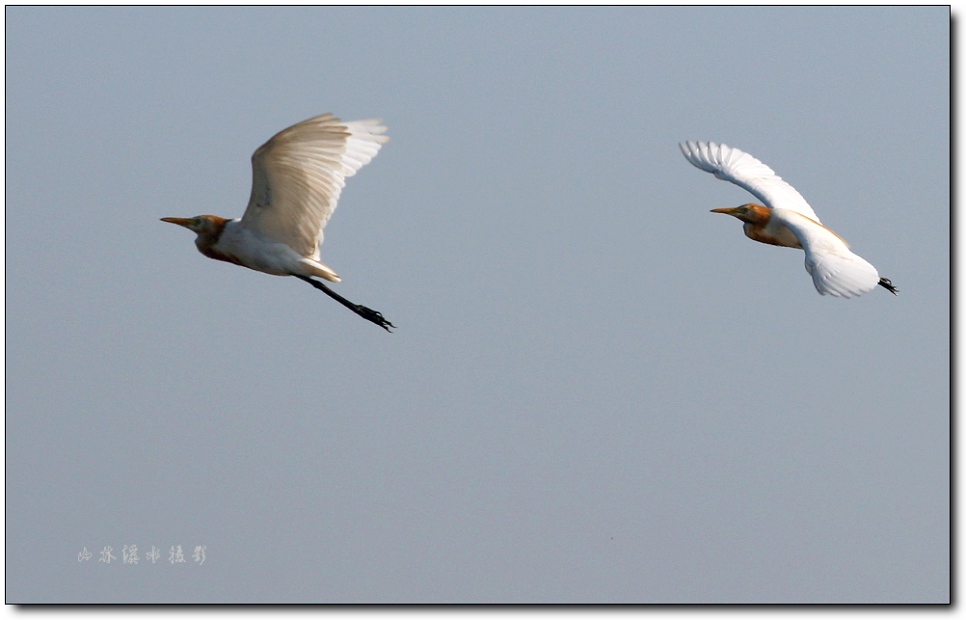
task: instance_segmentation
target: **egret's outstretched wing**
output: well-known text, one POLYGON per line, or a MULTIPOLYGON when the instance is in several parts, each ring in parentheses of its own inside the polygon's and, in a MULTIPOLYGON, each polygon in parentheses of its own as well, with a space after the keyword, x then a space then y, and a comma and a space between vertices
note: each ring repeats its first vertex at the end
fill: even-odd
POLYGON ((714 174, 717 178, 729 181, 747 190, 769 207, 793 210, 817 222, 819 218, 801 195, 770 168, 749 154, 723 144, 688 141, 679 145, 682 152, 689 162, 701 169, 714 174))
POLYGON ((303 256, 312 256, 321 240, 322 230, 335 208, 346 178, 354 174, 374 157, 389 138, 383 134, 387 129, 377 120, 342 122, 330 113, 306 120, 281 131, 254 152, 252 157, 253 183, 250 202, 239 224, 268 238, 288 245, 303 256))
POLYGON ((812 277, 815 287, 821 294, 847 298, 864 294, 874 289, 879 282, 880 277, 875 267, 849 249, 847 244, 832 231, 792 210, 778 209, 772 211, 772 218, 777 219, 793 231, 802 244, 805 254, 805 268, 812 277))

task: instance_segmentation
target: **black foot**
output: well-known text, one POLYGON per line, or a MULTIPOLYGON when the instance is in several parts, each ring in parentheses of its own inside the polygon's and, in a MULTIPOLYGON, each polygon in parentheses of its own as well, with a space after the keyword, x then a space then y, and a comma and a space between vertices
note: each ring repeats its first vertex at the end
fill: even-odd
POLYGON ((294 276, 310 284, 323 292, 363 318, 381 327, 391 333, 390 327, 395 328, 393 324, 385 319, 381 313, 373 310, 361 305, 355 304, 334 292, 321 282, 306 276, 298 275, 294 276))
POLYGON ((384 318, 382 314, 379 312, 360 305, 355 305, 353 309, 359 316, 368 320, 385 329, 386 331, 391 333, 391 328, 396 328, 393 324, 384 318))
POLYGON ((892 283, 888 278, 880 278, 878 284, 883 287, 894 295, 898 295, 899 291, 892 283))

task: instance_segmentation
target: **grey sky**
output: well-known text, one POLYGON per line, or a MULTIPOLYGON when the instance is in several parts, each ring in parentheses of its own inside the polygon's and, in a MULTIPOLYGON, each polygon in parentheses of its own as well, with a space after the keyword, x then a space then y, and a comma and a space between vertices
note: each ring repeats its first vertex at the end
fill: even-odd
POLYGON ((576 8, 572 9, 6 9, 7 602, 942 602, 949 598, 949 16, 947 8, 576 8), (399 327, 391 336, 293 278, 272 277, 201 257, 189 232, 157 221, 161 216, 242 215, 250 188, 249 156, 273 132, 328 110, 345 119, 383 117, 393 140, 348 184, 327 230, 321 258, 344 278, 335 290, 382 313, 399 327), (736 221, 707 211, 750 201, 751 195, 692 167, 676 148, 685 139, 721 141, 756 155, 799 190, 823 219, 902 291, 897 298, 880 289, 850 301, 817 295, 799 252, 752 243, 736 221), (122 547, 136 544, 139 565, 121 563, 122 547), (186 563, 169 564, 169 547, 183 545, 186 563), (117 558, 109 565, 97 561, 107 545, 117 558), (204 544, 203 566, 190 555, 204 544))

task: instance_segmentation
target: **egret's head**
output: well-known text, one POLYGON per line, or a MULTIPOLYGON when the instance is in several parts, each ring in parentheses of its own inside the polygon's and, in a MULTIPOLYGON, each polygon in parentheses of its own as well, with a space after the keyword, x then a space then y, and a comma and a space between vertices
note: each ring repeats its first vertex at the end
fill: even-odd
POLYGON ((770 215, 770 209, 761 205, 749 203, 738 207, 712 209, 711 212, 731 215, 745 222, 756 224, 766 224, 770 215))
POLYGON ((185 218, 169 217, 161 218, 162 221, 179 225, 185 227, 201 236, 213 235, 221 230, 227 221, 223 218, 217 216, 207 215, 201 215, 190 218, 185 218))

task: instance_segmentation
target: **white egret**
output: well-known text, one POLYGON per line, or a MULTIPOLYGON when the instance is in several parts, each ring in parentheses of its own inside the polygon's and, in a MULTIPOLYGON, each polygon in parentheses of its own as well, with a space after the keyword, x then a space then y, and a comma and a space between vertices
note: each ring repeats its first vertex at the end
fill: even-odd
POLYGON ((836 233, 820 223, 819 218, 801 195, 770 168, 749 154, 723 144, 688 141, 679 145, 686 159, 700 169, 714 174, 717 178, 729 181, 747 190, 765 204, 749 203, 735 208, 717 208, 710 211, 731 215, 743 221, 745 235, 753 240, 779 246, 803 249, 805 253, 805 269, 812 277, 815 288, 820 294, 847 298, 864 294, 878 285, 897 295, 898 291, 887 278, 881 277, 871 264, 851 251, 847 243, 836 233))
POLYGON ((389 137, 383 135, 387 128, 377 120, 342 122, 331 114, 324 114, 301 122, 279 132, 254 152, 252 159, 253 179, 251 195, 246 211, 240 219, 228 219, 211 215, 201 215, 190 218, 164 217, 162 221, 179 225, 197 233, 196 246, 207 257, 233 263, 272 275, 294 276, 311 284, 360 316, 388 330, 394 326, 378 312, 350 302, 313 277, 318 277, 333 282, 341 282, 337 273, 320 261, 320 250, 325 225, 335 209, 346 178, 353 175, 373 158, 389 137))

